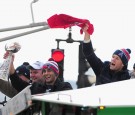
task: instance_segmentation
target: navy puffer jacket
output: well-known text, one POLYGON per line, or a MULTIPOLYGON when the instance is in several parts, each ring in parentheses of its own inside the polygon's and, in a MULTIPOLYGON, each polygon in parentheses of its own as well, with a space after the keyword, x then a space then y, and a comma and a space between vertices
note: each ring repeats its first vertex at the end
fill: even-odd
POLYGON ((127 68, 125 68, 122 70, 118 72, 113 72, 115 71, 110 70, 110 63, 109 61, 103 62, 102 62, 100 58, 98 58, 94 52, 94 50, 92 46, 92 43, 90 42, 88 43, 83 43, 82 48, 83 46, 83 52, 87 60, 91 66, 96 75, 96 85, 98 85, 108 83, 119 81, 130 79, 130 76, 128 72, 127 68))

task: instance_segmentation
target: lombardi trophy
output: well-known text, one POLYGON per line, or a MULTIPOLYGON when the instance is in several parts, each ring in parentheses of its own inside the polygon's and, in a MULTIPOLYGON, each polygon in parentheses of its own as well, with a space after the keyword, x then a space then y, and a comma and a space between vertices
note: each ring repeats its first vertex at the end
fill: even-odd
POLYGON ((9 44, 6 44, 5 47, 5 51, 8 51, 9 53, 9 55, 4 61, 1 65, 0 68, 0 79, 8 80, 9 73, 10 63, 11 65, 12 56, 13 54, 18 52, 21 48, 20 44, 16 42, 13 43, 9 44))

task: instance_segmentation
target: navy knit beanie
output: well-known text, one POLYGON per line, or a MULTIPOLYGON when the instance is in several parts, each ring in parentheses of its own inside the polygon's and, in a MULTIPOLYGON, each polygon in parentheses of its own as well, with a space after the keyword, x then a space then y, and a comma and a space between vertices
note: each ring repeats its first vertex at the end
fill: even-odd
POLYGON ((129 62, 131 50, 129 49, 119 49, 121 50, 117 50, 112 54, 114 55, 118 55, 122 61, 124 65, 128 65, 128 60, 129 62))
POLYGON ((23 75, 27 78, 30 79, 30 72, 28 68, 26 66, 22 65, 20 67, 19 65, 16 69, 16 73, 19 75, 23 75))

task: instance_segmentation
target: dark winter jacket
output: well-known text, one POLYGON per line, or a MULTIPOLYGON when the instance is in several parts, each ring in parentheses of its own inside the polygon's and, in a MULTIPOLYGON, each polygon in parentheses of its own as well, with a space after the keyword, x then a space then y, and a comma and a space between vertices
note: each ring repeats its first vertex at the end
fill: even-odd
POLYGON ((115 72, 111 70, 110 69, 110 63, 109 61, 103 62, 102 62, 100 58, 98 58, 94 52, 94 50, 91 42, 87 43, 83 43, 82 48, 83 46, 83 52, 87 60, 91 66, 96 75, 96 85, 98 85, 108 83, 119 81, 124 80, 130 79, 130 76, 128 72, 127 68, 122 70, 123 71, 115 72))
MULTIPOLYGON (((70 83, 68 82, 62 82, 61 80, 57 79, 56 80, 53 86, 49 85, 51 86, 46 85, 46 83, 43 84, 43 83, 36 82, 32 84, 31 89, 30 87, 31 91, 31 94, 36 94, 50 92, 54 92, 59 91, 68 90, 72 89, 72 87, 70 83)), ((12 84, 15 89, 19 92, 29 85, 29 83, 22 81, 19 77, 18 78, 16 73, 15 72, 14 74, 10 76, 10 79, 12 84)), ((34 105, 31 110, 29 109, 17 115, 31 115, 31 111, 32 113, 39 112, 41 109, 41 102, 33 101, 33 105, 34 105)))
MULTIPOLYGON (((31 90, 31 94, 35 94, 48 92, 49 89, 49 92, 60 91, 72 89, 72 87, 70 83, 68 82, 63 82, 59 80, 59 78, 57 79, 56 80, 53 86, 50 86, 46 85, 46 83, 43 84, 43 83, 36 82, 32 84, 31 90)), ((14 74, 10 76, 10 79, 13 86, 18 92, 22 91, 23 89, 29 85, 30 84, 22 80, 18 77, 17 78, 17 74, 15 72, 14 74)))

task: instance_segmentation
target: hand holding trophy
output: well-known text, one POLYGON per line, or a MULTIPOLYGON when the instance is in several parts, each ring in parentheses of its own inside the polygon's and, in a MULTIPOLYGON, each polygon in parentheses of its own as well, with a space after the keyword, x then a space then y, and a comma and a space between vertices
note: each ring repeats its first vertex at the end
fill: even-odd
POLYGON ((19 51, 21 48, 20 44, 16 42, 13 43, 9 44, 6 44, 5 46, 5 50, 11 52, 11 53, 15 53, 19 51))
POLYGON ((2 79, 7 80, 9 75, 9 71, 12 58, 12 56, 13 54, 18 52, 21 48, 20 44, 16 42, 13 43, 9 44, 6 44, 5 47, 5 51, 9 52, 9 55, 8 56, 4 61, 0 67, 0 79, 2 79))

